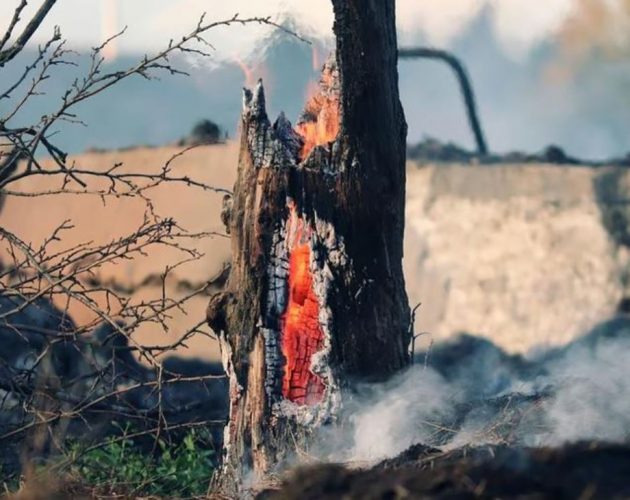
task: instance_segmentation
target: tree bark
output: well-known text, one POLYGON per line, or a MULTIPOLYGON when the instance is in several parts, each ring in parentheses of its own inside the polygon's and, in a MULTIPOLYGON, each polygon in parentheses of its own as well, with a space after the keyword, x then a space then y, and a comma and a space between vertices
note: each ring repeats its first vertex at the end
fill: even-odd
POLYGON ((325 65, 320 93, 311 99, 295 130, 282 114, 272 126, 267 117, 262 83, 244 94, 238 174, 232 199, 227 199, 223 215, 232 238, 232 269, 225 291, 212 297, 208 310, 209 324, 222 338, 224 361, 231 380, 230 419, 225 435, 225 453, 219 485, 225 490, 234 489, 244 474, 252 472, 259 478, 281 467, 318 427, 334 420, 341 404, 341 389, 354 381, 386 378, 409 363, 409 311, 402 269, 404 219, 406 126, 398 92, 397 55, 394 0, 333 0, 335 17, 336 59, 325 65))

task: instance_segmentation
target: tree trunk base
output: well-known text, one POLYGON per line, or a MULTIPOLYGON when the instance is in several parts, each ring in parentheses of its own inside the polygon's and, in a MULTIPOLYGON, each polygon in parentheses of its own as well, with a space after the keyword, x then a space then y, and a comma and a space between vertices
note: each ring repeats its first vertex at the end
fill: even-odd
POLYGON ((409 363, 409 312, 402 270, 402 251, 404 220, 405 148, 406 126, 397 90, 394 1, 388 0, 358 10, 349 6, 351 0, 334 0, 338 59, 325 64, 318 93, 309 100, 295 130, 282 113, 272 126, 267 116, 263 84, 244 92, 238 176, 232 200, 226 200, 223 216, 232 239, 232 267, 226 290, 210 299, 208 322, 221 339, 225 367, 230 379, 230 421, 226 428, 223 467, 216 484, 224 491, 234 494, 245 476, 258 481, 292 463, 322 425, 334 422, 341 406, 341 388, 356 380, 382 379, 409 363))

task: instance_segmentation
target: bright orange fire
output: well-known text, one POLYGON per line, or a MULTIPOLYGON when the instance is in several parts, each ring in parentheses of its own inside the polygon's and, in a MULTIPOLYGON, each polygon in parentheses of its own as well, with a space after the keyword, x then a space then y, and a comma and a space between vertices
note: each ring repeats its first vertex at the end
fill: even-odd
POLYGON ((335 63, 328 62, 324 66, 319 85, 311 85, 308 90, 309 95, 301 121, 296 126, 296 131, 302 138, 304 142, 300 155, 302 161, 306 159, 313 148, 319 145, 325 145, 335 140, 339 132, 340 124, 338 78, 335 63))
POLYGON ((309 405, 318 403, 322 399, 325 387, 321 378, 310 370, 312 356, 323 347, 324 336, 319 321, 319 303, 313 289, 313 280, 310 268, 311 250, 307 239, 308 231, 304 227, 304 222, 297 215, 294 207, 290 206, 291 211, 288 234, 289 254, 289 276, 288 280, 289 294, 287 307, 282 317, 282 351, 286 361, 282 387, 283 397, 300 405, 309 405))
POLYGON ((321 60, 320 52, 318 47, 317 44, 313 43, 312 46, 312 67, 314 71, 319 71, 322 65, 321 60))
POLYGON ((254 69, 246 64, 242 59, 235 56, 234 61, 239 67, 242 71, 245 79, 245 86, 249 88, 249 87, 253 87, 256 83, 256 79, 254 75, 254 69))
MULTIPOLYGON (((282 386, 283 397, 300 405, 311 405, 320 402, 324 396, 325 384, 321 377, 311 371, 312 356, 323 348, 324 334, 319 321, 320 306, 313 288, 313 276, 310 268, 311 254, 309 239, 309 229, 304 220, 298 216, 294 202, 289 201, 290 216, 287 225, 287 243, 289 254, 288 300, 286 309, 282 317, 282 351, 286 361, 282 386)), ((319 86, 313 86, 302 117, 296 126, 296 130, 304 142, 300 155, 301 160, 306 159, 315 146, 328 144, 336 139, 340 128, 339 94, 337 69, 335 62, 328 62, 324 66, 319 86)))

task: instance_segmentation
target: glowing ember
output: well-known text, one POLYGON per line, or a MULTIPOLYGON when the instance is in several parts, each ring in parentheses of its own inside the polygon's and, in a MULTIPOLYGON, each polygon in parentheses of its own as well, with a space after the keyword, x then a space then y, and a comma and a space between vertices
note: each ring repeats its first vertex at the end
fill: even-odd
POLYGON ((296 126, 296 131, 302 138, 304 142, 300 155, 301 160, 306 159, 314 147, 327 144, 335 140, 339 132, 340 124, 338 77, 337 67, 335 61, 328 61, 323 69, 319 86, 312 86, 309 91, 310 96, 305 107, 302 117, 296 126))
MULTIPOLYGON (((311 405, 320 402, 324 395, 325 385, 321 377, 311 371, 312 356, 323 348, 324 334, 319 323, 319 301, 313 289, 313 276, 310 268, 311 252, 308 227, 298 215, 294 203, 289 201, 290 215, 287 226, 287 245, 289 256, 288 299, 286 308, 282 318, 282 350, 285 360, 282 388, 283 397, 300 405, 311 405)), ((340 126, 338 73, 335 61, 328 61, 324 67, 319 85, 308 100, 303 114, 295 129, 304 141, 299 158, 304 161, 315 146, 328 144, 336 139, 340 126)))
POLYGON ((254 73, 254 68, 245 63, 244 61, 237 57, 235 57, 234 60, 235 64, 239 66, 239 67, 243 73, 245 81, 244 83, 246 87, 253 87, 256 83, 256 79, 254 73))
POLYGON ((313 290, 310 263, 311 251, 308 241, 304 241, 307 232, 304 228, 304 223, 296 214, 294 207, 290 206, 291 216, 289 221, 288 242, 290 246, 289 263, 289 294, 287 307, 282 318, 282 351, 286 361, 282 387, 283 397, 298 404, 315 404, 322 400, 325 387, 322 379, 310 370, 312 355, 322 349, 324 336, 319 323, 319 302, 313 290))
POLYGON ((315 71, 319 71, 322 67, 320 51, 316 43, 315 45, 315 42, 312 46, 312 69, 315 71))

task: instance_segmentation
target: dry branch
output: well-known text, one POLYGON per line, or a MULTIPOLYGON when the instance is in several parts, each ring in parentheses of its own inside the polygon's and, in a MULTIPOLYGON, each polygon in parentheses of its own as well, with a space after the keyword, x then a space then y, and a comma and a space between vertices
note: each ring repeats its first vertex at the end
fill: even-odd
POLYGON ((454 55, 448 51, 424 47, 417 48, 401 48, 398 52, 400 58, 407 59, 419 58, 426 59, 431 59, 445 62, 453 71, 458 79, 468 119, 476 142, 478 154, 482 157, 488 156, 488 149, 477 109, 476 100, 471 82, 465 67, 461 61, 454 55))
MULTIPOLYGON (((155 78, 160 74, 183 75, 187 73, 170 62, 174 54, 193 54, 207 58, 214 49, 203 37, 214 28, 236 25, 264 24, 276 29, 289 30, 264 17, 238 17, 207 23, 204 15, 188 34, 123 70, 105 71, 103 49, 125 30, 90 51, 88 68, 64 92, 59 102, 37 122, 24 125, 23 112, 33 98, 43 94, 43 82, 54 76, 53 69, 61 65, 76 66, 77 53, 67 50, 60 32, 57 28, 12 83, 2 79, 0 126, 0 210, 6 196, 29 198, 57 195, 99 196, 105 204, 110 198, 131 197, 145 202, 145 218, 133 232, 104 243, 86 242, 70 246, 63 241, 73 228, 71 221, 63 221, 44 241, 35 246, 7 228, 0 228, 0 248, 3 252, 0 274, 0 447, 26 435, 47 436, 41 453, 64 447, 60 438, 82 435, 93 437, 112 420, 132 421, 140 427, 136 435, 150 434, 159 438, 177 429, 198 425, 215 426, 225 421, 225 376, 221 371, 193 377, 168 369, 168 354, 186 345, 194 335, 214 335, 202 319, 185 331, 175 332, 175 339, 167 345, 141 345, 134 334, 145 325, 156 325, 167 331, 172 314, 185 312, 190 301, 221 288, 226 278, 225 272, 215 278, 193 282, 177 280, 176 270, 203 257, 197 248, 202 239, 225 236, 213 232, 189 233, 170 217, 157 214, 151 199, 151 189, 174 183, 229 196, 230 192, 177 173, 172 163, 192 148, 177 152, 155 172, 124 169, 120 163, 101 170, 87 168, 72 160, 55 143, 53 126, 61 122, 82 123, 75 111, 77 105, 132 77, 155 78), (161 273, 127 287, 100 278, 101 269, 143 256, 162 246, 177 254, 161 273), (81 304, 95 318, 86 324, 76 325, 69 314, 72 303, 81 304), (154 287, 160 295, 144 300, 134 296, 138 288, 154 287), (31 181, 39 177, 49 179, 45 189, 33 189, 31 181), (180 387, 195 396, 182 399, 180 387), (175 281, 177 295, 172 293, 171 281, 175 281)), ((0 36, 0 73, 9 64, 17 64, 17 58, 49 13, 56 0, 45 0, 16 36, 27 0, 19 0, 6 32, 0 36)))

